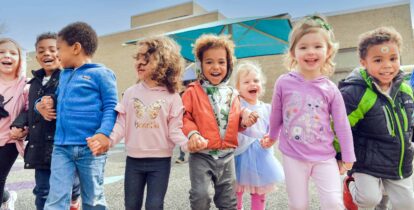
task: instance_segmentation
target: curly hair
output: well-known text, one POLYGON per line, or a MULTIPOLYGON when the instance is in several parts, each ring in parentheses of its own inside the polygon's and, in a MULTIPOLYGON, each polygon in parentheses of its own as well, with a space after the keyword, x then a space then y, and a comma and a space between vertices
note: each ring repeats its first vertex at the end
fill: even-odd
MULTIPOLYGON (((156 63, 156 67, 154 72, 152 72, 151 79, 157 82, 157 84, 162 85, 166 87, 170 93, 175 93, 180 91, 182 87, 181 80, 181 76, 183 72, 184 66, 184 60, 180 53, 181 47, 172 39, 168 37, 164 36, 158 36, 156 37, 152 37, 141 40, 138 43, 138 48, 145 45, 148 49, 145 55, 146 60, 148 63, 151 55, 156 63)), ((139 55, 140 54, 136 54, 133 58, 138 59, 139 55)))
POLYGON ((236 59, 234 55, 235 44, 234 43, 228 35, 219 35, 219 36, 211 34, 205 34, 201 36, 195 41, 195 42, 193 50, 193 54, 196 56, 196 60, 202 62, 202 60, 204 52, 210 49, 217 48, 223 48, 226 50, 227 64, 227 75, 225 76, 225 80, 229 78, 231 75, 236 59))
POLYGON ((66 26, 58 32, 58 37, 68 43, 69 46, 71 46, 77 42, 80 44, 84 52, 87 56, 93 56, 97 48, 98 44, 98 39, 97 35, 95 31, 91 26, 84 22, 75 22, 66 26))
POLYGON ((261 88, 262 90, 259 96, 263 96, 265 94, 265 90, 264 87, 266 83, 266 78, 259 63, 254 61, 247 60, 243 60, 236 65, 235 69, 235 73, 232 77, 231 84, 237 89, 241 88, 240 87, 240 79, 245 76, 249 74, 251 72, 253 72, 257 74, 261 84, 261 88))
POLYGON ((335 42, 335 40, 332 28, 328 23, 325 17, 318 15, 312 15, 304 18, 295 24, 290 34, 289 39, 289 46, 288 50, 285 54, 285 65, 289 70, 293 70, 299 64, 294 57, 294 50, 297 44, 301 38, 307 34, 312 33, 320 33, 324 37, 327 44, 328 50, 328 56, 325 63, 321 68, 321 72, 323 75, 330 76, 334 73, 334 66, 335 68, 334 58, 338 49, 338 43, 335 42))
POLYGON ((35 44, 36 49, 37 48, 37 44, 38 45, 40 41, 47 39, 55 39, 56 41, 57 37, 57 34, 53 32, 45 32, 47 33, 43 33, 37 36, 35 44))
POLYGON ((380 27, 373 30, 364 33, 359 36, 358 52, 359 56, 361 59, 365 59, 366 56, 369 48, 374 45, 377 45, 382 44, 386 42, 390 42, 395 43, 398 47, 399 51, 401 50, 402 42, 403 42, 401 34, 392 27, 380 27))
POLYGON ((23 58, 24 60, 22 53, 22 49, 20 45, 14 40, 10 38, 0 38, 0 45, 6 43, 10 42, 11 43, 15 45, 18 51, 19 57, 19 62, 17 66, 18 66, 18 68, 15 73, 16 73, 16 77, 18 77, 21 72, 20 73, 19 68, 21 68, 22 64, 25 64, 23 58))

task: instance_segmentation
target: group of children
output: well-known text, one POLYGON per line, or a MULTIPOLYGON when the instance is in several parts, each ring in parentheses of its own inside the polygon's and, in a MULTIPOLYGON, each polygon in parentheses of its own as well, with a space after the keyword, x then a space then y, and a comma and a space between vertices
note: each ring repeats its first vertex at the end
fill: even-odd
POLYGON ((401 36, 394 29, 384 27, 362 34, 358 48, 362 67, 355 70, 337 86, 327 78, 334 73, 334 59, 337 49, 332 28, 323 17, 315 15, 304 18, 296 23, 289 37, 289 46, 286 56, 286 66, 290 71, 276 79, 271 105, 259 101, 264 92, 265 77, 258 64, 244 60, 235 66, 234 44, 228 36, 203 35, 195 41, 194 50, 197 80, 189 84, 180 98, 181 76, 184 64, 179 45, 168 37, 154 37, 141 40, 134 58, 138 82, 125 91, 121 100, 118 104, 115 74, 103 65, 92 63, 91 59, 97 47, 97 34, 87 23, 77 22, 64 27, 57 35, 45 34, 38 37, 36 44, 36 58, 43 69, 34 72, 28 90, 23 74, 24 58, 17 43, 10 39, 0 39, 0 148, 0 195, 3 199, 2 209, 11 209, 16 193, 4 193, 5 180, 19 153, 24 154, 25 168, 34 168, 36 185, 33 191, 36 196, 36 209, 79 209, 79 195, 82 201, 82 209, 107 209, 103 188, 104 168, 109 148, 125 138, 126 159, 124 191, 125 195, 125 209, 142 209, 145 188, 145 209, 163 209, 165 195, 167 190, 173 149, 176 144, 184 151, 189 151, 190 197, 191 209, 210 209, 211 198, 209 192, 211 183, 214 189, 214 204, 219 209, 243 209, 243 192, 251 193, 251 210, 265 210, 266 194, 274 190, 276 183, 286 181, 289 210, 304 210, 308 208, 308 184, 311 177, 319 193, 321 210, 334 210, 372 208, 379 204, 385 193, 394 209, 409 210, 414 206, 412 175, 413 148, 411 141, 413 126, 413 93, 411 87, 403 82, 404 73, 400 69, 401 36), (272 146, 277 140, 283 157, 283 165, 274 156, 272 146), (349 172, 342 189, 340 175, 349 172), (336 147, 334 139, 338 139, 340 147, 336 147), (28 141, 24 150, 23 138, 28 141))

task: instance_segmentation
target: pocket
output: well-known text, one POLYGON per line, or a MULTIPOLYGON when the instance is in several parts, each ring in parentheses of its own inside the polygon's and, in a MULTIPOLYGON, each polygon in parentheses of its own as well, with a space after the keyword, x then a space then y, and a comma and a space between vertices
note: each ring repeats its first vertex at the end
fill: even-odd
POLYGON ((408 118, 404 107, 400 107, 400 110, 402 115, 404 126, 404 131, 407 132, 409 124, 408 126, 408 118))
POLYGON ((383 112, 385 117, 386 125, 388 131, 390 135, 394 137, 395 135, 394 127, 394 123, 392 119, 391 111, 389 110, 387 106, 382 106, 383 112))

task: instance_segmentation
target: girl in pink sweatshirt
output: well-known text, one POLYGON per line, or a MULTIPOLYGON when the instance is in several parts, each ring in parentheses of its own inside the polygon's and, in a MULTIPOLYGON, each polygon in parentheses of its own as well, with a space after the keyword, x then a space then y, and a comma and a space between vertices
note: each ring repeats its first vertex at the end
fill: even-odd
POLYGON ((290 210, 303 210, 308 209, 308 187, 309 179, 312 178, 318 189, 322 210, 344 210, 340 177, 340 172, 351 169, 355 158, 352 135, 351 130, 342 96, 335 84, 329 80, 327 76, 331 75, 334 70, 333 58, 336 51, 332 29, 325 19, 319 16, 309 16, 298 22, 292 30, 289 40, 289 50, 287 54, 287 65, 291 72, 280 76, 276 82, 273 94, 270 121, 269 141, 263 141, 265 147, 279 139, 279 148, 283 155, 283 163, 285 174, 290 210), (343 165, 338 166, 335 158, 336 152, 333 146, 334 132, 331 126, 332 122, 341 147, 343 165))
MULTIPOLYGON (((147 185, 147 191, 145 209, 163 209, 164 199, 168 185, 171 163, 172 152, 175 145, 180 145, 182 150, 187 151, 187 138, 182 132, 182 120, 184 108, 179 93, 181 73, 184 65, 180 52, 180 48, 172 39, 165 37, 143 39, 138 44, 138 51, 135 57, 135 68, 139 82, 128 89, 124 92, 122 101, 117 105, 118 117, 110 138, 113 145, 125 137, 125 146, 127 153, 125 176, 125 208, 129 210, 141 209, 145 185, 147 185)), ((200 150, 208 145, 200 142, 200 150)))
POLYGON ((14 209, 13 204, 16 198, 16 193, 14 192, 9 193, 4 191, 6 179, 19 153, 22 155, 24 150, 23 137, 28 131, 17 131, 10 132, 10 126, 21 111, 27 109, 27 89, 25 89, 26 79, 22 74, 24 70, 25 63, 21 49, 15 41, 7 38, 4 38, 0 40, 0 161, 0 197, 3 201, 1 208, 4 209, 14 209), (25 133, 22 135, 15 135, 20 133, 25 133), (5 194, 9 194, 9 196, 2 196, 5 194), (10 197, 7 200, 6 197, 10 197))

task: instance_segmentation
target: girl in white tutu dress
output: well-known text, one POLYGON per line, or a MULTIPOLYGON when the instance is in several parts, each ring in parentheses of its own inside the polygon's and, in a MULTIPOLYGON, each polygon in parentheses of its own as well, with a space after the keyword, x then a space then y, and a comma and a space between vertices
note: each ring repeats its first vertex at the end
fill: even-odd
POLYGON ((264 91, 263 87, 265 80, 261 69, 259 65, 253 62, 245 61, 236 66, 236 73, 233 78, 234 84, 241 96, 241 106, 258 113, 259 119, 253 126, 238 134, 238 141, 239 145, 235 152, 235 157, 237 184, 236 190, 237 194, 237 209, 243 209, 242 197, 244 192, 251 193, 251 210, 261 210, 265 209, 266 194, 274 190, 277 182, 282 182, 284 179, 283 169, 279 161, 275 158, 273 148, 265 149, 260 145, 260 140, 267 137, 269 128, 270 105, 259 100, 259 97, 263 95, 264 91))

